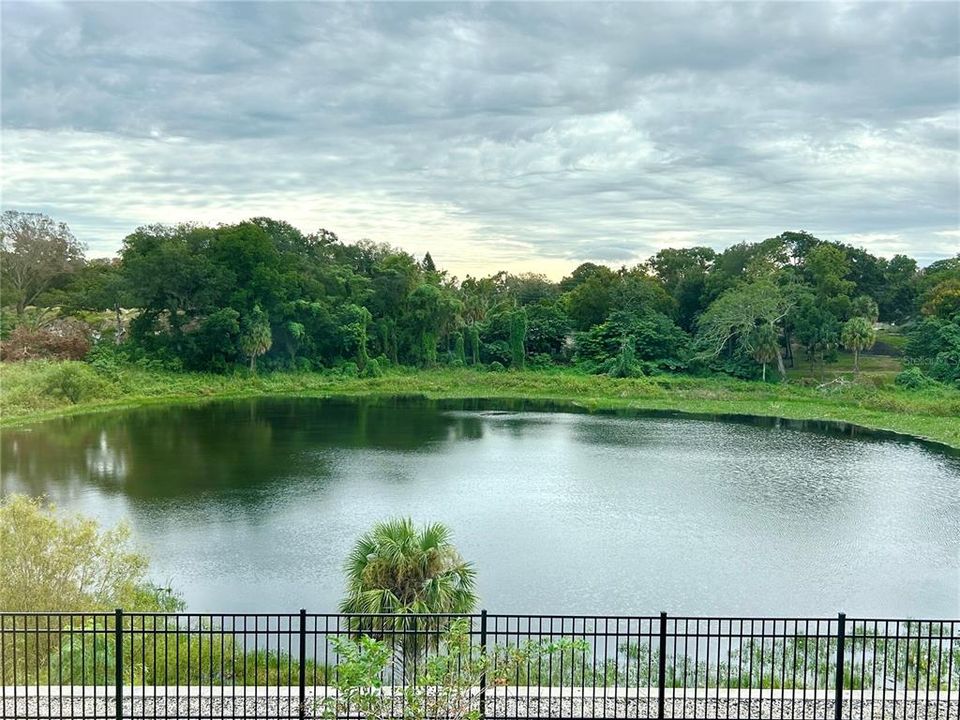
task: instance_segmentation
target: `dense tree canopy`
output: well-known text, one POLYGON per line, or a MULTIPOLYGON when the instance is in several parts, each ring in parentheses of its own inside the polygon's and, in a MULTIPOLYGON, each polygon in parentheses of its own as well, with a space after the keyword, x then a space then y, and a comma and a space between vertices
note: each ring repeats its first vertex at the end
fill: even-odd
MULTIPOLYGON (((781 377, 797 351, 822 367, 842 346, 857 354, 869 348, 876 323, 896 323, 916 335, 906 361, 952 382, 953 341, 960 304, 960 255, 922 268, 910 257, 879 258, 862 249, 819 239, 805 232, 788 232, 756 243, 741 242, 720 252, 703 246, 661 250, 644 264, 617 268, 585 262, 557 283, 537 274, 500 272, 486 277, 451 278, 430 254, 418 259, 403 250, 367 241, 347 245, 326 229, 307 234, 287 223, 263 217, 215 228, 192 224, 143 226, 128 235, 117 258, 84 261, 82 248, 65 226, 41 215, 6 213, 3 219, 3 304, 16 309, 20 326, 32 322, 27 306, 58 308, 61 315, 85 316, 101 311, 107 319, 91 330, 89 342, 69 345, 79 349, 107 341, 130 359, 206 371, 338 368, 345 372, 376 376, 386 366, 482 365, 507 368, 571 362, 592 373, 726 372, 745 377, 765 377, 767 365, 775 364, 781 377)), ((33 327, 17 336, 21 345, 46 331, 33 327)), ((3 322, 6 341, 12 324, 3 322)))

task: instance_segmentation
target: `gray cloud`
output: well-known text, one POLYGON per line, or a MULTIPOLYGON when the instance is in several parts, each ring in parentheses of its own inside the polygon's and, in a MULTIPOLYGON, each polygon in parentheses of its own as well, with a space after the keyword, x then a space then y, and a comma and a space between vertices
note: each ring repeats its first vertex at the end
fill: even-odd
POLYGON ((459 273, 486 271, 505 265, 560 274, 584 259, 628 263, 667 245, 706 243, 717 247, 800 228, 886 254, 906 251, 927 262, 960 251, 958 120, 960 11, 955 3, 470 4, 125 4, 5 2, 2 6, 2 105, 5 207, 41 209, 69 222, 96 254, 110 253, 137 223, 194 219, 217 223, 268 212, 310 229, 325 225, 347 239, 368 237, 425 252, 459 273))

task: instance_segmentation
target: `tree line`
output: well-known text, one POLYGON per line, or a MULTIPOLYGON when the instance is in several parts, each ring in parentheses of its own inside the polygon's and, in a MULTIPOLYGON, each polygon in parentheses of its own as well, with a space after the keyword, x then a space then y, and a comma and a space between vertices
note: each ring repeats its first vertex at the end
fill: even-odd
POLYGON ((256 369, 336 369, 373 377, 389 366, 482 366, 492 370, 571 364, 589 372, 623 377, 661 372, 724 373, 745 378, 766 378, 770 367, 781 376, 799 361, 822 367, 843 347, 857 356, 874 343, 878 322, 901 326, 908 331, 907 357, 914 386, 933 381, 956 383, 960 375, 960 255, 922 267, 905 254, 886 259, 859 248, 795 231, 717 251, 707 247, 665 249, 632 268, 585 263, 556 283, 539 274, 506 272, 459 279, 438 268, 428 252, 422 259, 389 245, 370 242, 344 243, 330 230, 304 233, 286 222, 263 217, 215 228, 196 224, 142 226, 126 237, 116 258, 91 260, 67 226, 43 215, 7 211, 0 222, 3 293, 2 351, 6 359, 97 354, 174 369, 223 372, 242 367, 256 369))

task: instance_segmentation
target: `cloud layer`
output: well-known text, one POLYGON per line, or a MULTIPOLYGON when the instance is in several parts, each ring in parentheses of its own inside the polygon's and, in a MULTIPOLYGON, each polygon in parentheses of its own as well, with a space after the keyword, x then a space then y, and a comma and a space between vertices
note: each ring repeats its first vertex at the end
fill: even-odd
POLYGON ((879 254, 907 252, 927 262, 960 251, 960 127, 960 10, 955 3, 867 4, 377 4, 6 3, 2 4, 3 207, 45 211, 68 222, 96 255, 114 253, 124 235, 141 223, 186 221, 225 222, 261 214, 284 218, 307 230, 328 227, 349 241, 367 237, 431 255, 460 275, 509 267, 562 274, 583 260, 630 264, 668 245, 708 244, 717 247, 797 229, 862 245, 879 254))

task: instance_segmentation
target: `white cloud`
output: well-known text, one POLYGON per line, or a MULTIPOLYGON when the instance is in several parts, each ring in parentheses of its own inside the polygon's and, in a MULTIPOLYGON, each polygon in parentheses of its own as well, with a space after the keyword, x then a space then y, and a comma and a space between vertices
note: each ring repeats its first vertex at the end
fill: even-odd
POLYGON ((458 275, 502 269, 541 270, 558 277, 583 260, 633 263, 668 245, 724 245, 803 228, 822 237, 856 242, 879 254, 907 252, 926 262, 958 252, 958 182, 958 33, 960 10, 951 4, 771 4, 473 5, 4 3, 3 11, 3 206, 47 212, 68 222, 97 254, 115 252, 123 236, 142 223, 187 221, 226 222, 265 213, 311 230, 322 225, 350 241, 366 237, 431 254, 458 275))

